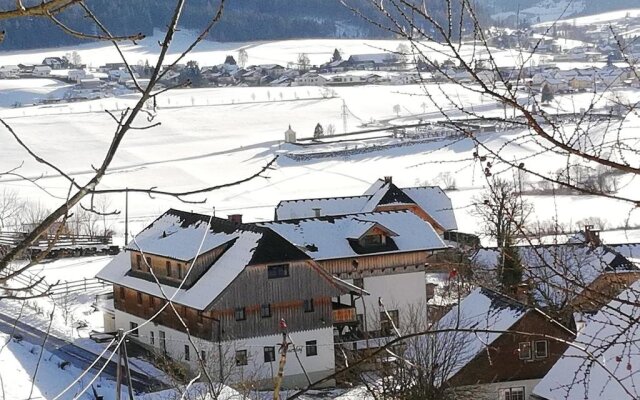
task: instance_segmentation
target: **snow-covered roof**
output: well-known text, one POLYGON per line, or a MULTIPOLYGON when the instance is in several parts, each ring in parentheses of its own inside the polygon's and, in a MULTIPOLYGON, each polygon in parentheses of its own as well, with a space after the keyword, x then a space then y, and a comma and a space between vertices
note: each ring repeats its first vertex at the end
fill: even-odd
POLYGON ((457 225, 451 201, 444 191, 438 187, 422 187, 400 188, 391 182, 379 179, 367 189, 363 195, 357 196, 288 200, 281 201, 276 208, 276 220, 282 220, 315 217, 315 209, 319 209, 321 215, 333 216, 375 211, 378 206, 397 204, 416 204, 432 218, 438 224, 445 230, 457 230, 457 225))
POLYGON ((419 187, 407 188, 401 189, 418 205, 446 230, 457 230, 457 224, 451 200, 440 187, 434 186, 432 187, 419 187))
POLYGON ((238 233, 211 232, 209 222, 204 220, 196 221, 192 224, 185 226, 180 215, 170 213, 166 213, 159 218, 151 225, 138 234, 126 247, 127 250, 141 250, 145 253, 161 256, 184 261, 189 261, 198 255, 210 251, 236 238, 238 233))
POLYGON ((459 305, 455 306, 434 325, 433 330, 462 329, 478 330, 475 332, 466 332, 460 331, 440 333, 447 338, 441 338, 443 342, 453 341, 462 344, 463 352, 454 356, 458 358, 452 363, 445 379, 450 379, 468 363, 503 334, 501 331, 505 331, 509 329, 529 312, 533 311, 515 300, 486 288, 477 288, 461 301, 459 305), (499 332, 485 332, 490 330, 499 332))
POLYGON ((377 212, 340 216, 330 216, 297 220, 290 220, 261 223, 260 225, 269 228, 305 252, 312 258, 318 260, 354 257, 364 253, 404 252, 442 249, 447 247, 432 227, 426 222, 410 211, 391 211, 387 212, 377 212), (387 238, 387 244, 376 249, 361 249, 353 240, 376 225, 380 225, 395 236, 387 238))
MULTIPOLYGON (((602 274, 612 272, 619 273, 627 271, 637 271, 638 267, 614 247, 603 245, 594 247, 587 243, 583 234, 579 233, 569 238, 566 243, 548 245, 522 246, 517 247, 524 268, 523 281, 529 281, 533 286, 536 300, 546 305, 562 304, 571 297, 575 296, 592 283, 602 274)), ((499 263, 500 251, 495 248, 479 250, 474 259, 480 268, 494 270, 499 263)))
POLYGON ((189 289, 179 288, 161 283, 162 291, 156 282, 135 277, 128 274, 131 269, 130 257, 128 252, 122 252, 110 263, 96 275, 96 277, 124 287, 132 288, 138 291, 162 298, 164 293, 175 302, 199 310, 203 310, 217 298, 222 292, 244 269, 249 263, 253 254, 252 249, 256 247, 261 237, 260 233, 246 232, 238 238, 234 245, 221 256, 189 289))
POLYGON ((350 56, 349 59, 350 62, 372 62, 378 64, 393 62, 397 61, 397 56, 392 53, 373 53, 371 54, 355 54, 350 56))
POLYGON ((204 215, 189 213, 171 209, 161 216, 138 235, 135 242, 130 243, 127 247, 128 251, 123 252, 116 257, 99 272, 96 277, 116 284, 134 289, 154 296, 163 297, 157 282, 131 276, 130 250, 139 248, 146 252, 181 259, 192 260, 195 254, 202 254, 225 243, 231 244, 188 289, 180 289, 170 285, 162 284, 163 291, 170 297, 176 294, 173 301, 202 311, 217 298, 222 292, 248 265, 308 259, 308 256, 272 231, 255 225, 237 225, 229 221, 204 215), (204 247, 198 252, 201 241, 204 247))
POLYGON ((640 324, 636 323, 640 315, 640 282, 636 282, 629 288, 590 319, 574 341, 574 346, 570 346, 564 354, 534 389, 534 394, 550 400, 561 399, 628 399, 640 397, 640 389, 637 384, 639 377, 640 354, 637 344, 640 339, 640 324))
POLYGON ((362 212, 370 197, 363 194, 363 196, 356 196, 340 197, 311 199, 289 200, 281 201, 276 208, 276 216, 278 220, 296 219, 314 217, 316 208, 321 209, 321 215, 342 215, 362 212))
POLYGON ((280 68, 284 68, 284 67, 278 64, 262 64, 258 66, 263 69, 271 69, 280 68))

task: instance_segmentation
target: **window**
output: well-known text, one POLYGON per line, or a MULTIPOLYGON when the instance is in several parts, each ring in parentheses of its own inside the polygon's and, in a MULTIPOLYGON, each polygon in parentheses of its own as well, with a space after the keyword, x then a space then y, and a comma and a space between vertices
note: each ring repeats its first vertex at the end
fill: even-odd
POLYGON ((165 264, 166 271, 166 275, 167 277, 171 277, 171 263, 170 261, 166 261, 166 266, 165 264))
POLYGON ((159 337, 160 347, 162 351, 166 353, 166 341, 165 332, 163 331, 159 331, 159 337))
POLYGON ((199 324, 203 324, 203 318, 204 320, 203 313, 202 311, 198 311, 197 314, 198 318, 198 322, 199 324))
POLYGON ((246 312, 244 307, 240 307, 235 309, 235 320, 237 321, 246 320, 246 312))
POLYGON ((520 342, 519 345, 518 351, 519 355, 519 359, 524 360, 528 360, 532 358, 532 354, 531 343, 529 342, 520 342))
POLYGON ((237 366, 243 366, 248 364, 247 350, 237 350, 235 356, 235 361, 237 366))
POLYGON ((177 266, 177 271, 178 279, 182 279, 183 275, 182 274, 182 264, 178 263, 177 266))
POLYGON ((273 265, 268 267, 268 279, 273 279, 287 277, 289 276, 289 265, 287 264, 281 264, 279 265, 273 265))
POLYGON ((149 305, 149 309, 153 310, 155 307, 155 297, 151 296, 149 296, 149 302, 148 307, 149 305))
POLYGON ((306 356, 308 357, 313 356, 317 356, 318 352, 317 351, 317 341, 313 340, 314 341, 306 341, 306 356))
POLYGON ((534 344, 534 352, 535 358, 539 359, 548 357, 548 343, 545 339, 540 341, 535 341, 534 344))
POLYGON ((146 257, 146 265, 147 263, 146 267, 148 268, 151 268, 151 257, 146 257))
POLYGON ((266 318, 271 317, 271 309, 270 304, 262 304, 261 307, 261 316, 262 318, 266 318))
POLYGON ((315 311, 314 310, 314 304, 313 299, 306 299, 308 300, 304 300, 304 312, 306 313, 315 311))
POLYGON ((141 270, 142 268, 142 256, 139 254, 137 254, 136 257, 136 266, 138 270, 141 270))
POLYGON ((380 326, 381 332, 385 335, 391 335, 394 331, 394 326, 399 329, 399 314, 398 310, 388 310, 387 313, 383 312, 380 313, 380 326))
POLYGON ((275 347, 271 346, 272 347, 264 347, 264 362, 266 363, 275 361, 275 347))
POLYGON ((141 292, 138 292, 136 293, 137 297, 137 301, 138 305, 141 305, 143 301, 142 294, 141 292))
POLYGON ((137 337, 138 337, 139 333, 138 328, 138 324, 133 322, 130 322, 130 327, 131 335, 137 337))
POLYGON ((184 345, 184 357, 185 361, 190 361, 190 349, 189 345, 184 345))
POLYGON ((206 356, 206 352, 205 350, 201 350, 201 359, 203 363, 206 363, 207 358, 206 356))
POLYGON ((355 278, 353 281, 353 285, 362 289, 364 289, 364 282, 363 278, 355 278))
POLYGON ((155 344, 155 335, 154 331, 150 331, 150 345, 154 346, 155 344))
POLYGON ((364 246, 378 246, 382 244, 382 235, 377 234, 379 235, 370 235, 364 236, 363 241, 364 246))
POLYGON ((515 388, 500 389, 499 392, 500 396, 499 399, 502 400, 525 400, 525 391, 524 387, 513 387, 515 388))
POLYGON ((125 299, 125 289, 124 287, 120 287, 119 289, 120 299, 123 300, 125 299))

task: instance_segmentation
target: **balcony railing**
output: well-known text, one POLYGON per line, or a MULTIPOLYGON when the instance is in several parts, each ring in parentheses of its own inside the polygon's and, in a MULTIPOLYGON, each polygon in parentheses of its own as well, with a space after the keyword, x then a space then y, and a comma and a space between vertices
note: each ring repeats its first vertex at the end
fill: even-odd
POLYGON ((357 316, 355 307, 352 307, 337 303, 333 303, 333 320, 334 324, 355 323, 357 322, 357 316))

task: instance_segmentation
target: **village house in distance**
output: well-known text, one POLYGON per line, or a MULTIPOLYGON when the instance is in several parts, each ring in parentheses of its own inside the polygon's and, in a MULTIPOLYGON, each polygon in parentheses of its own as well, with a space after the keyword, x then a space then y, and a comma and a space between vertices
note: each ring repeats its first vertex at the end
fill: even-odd
POLYGON ((250 382, 258 387, 271 387, 278 368, 278 348, 282 340, 280 321, 285 320, 298 357, 289 357, 284 372, 284 387, 303 387, 307 382, 305 371, 312 381, 328 376, 362 351, 379 346, 395 335, 394 328, 404 329, 419 314, 420 323, 426 324, 427 287, 425 272, 432 256, 451 247, 441 238, 445 229, 455 229, 455 218, 447 195, 433 188, 417 189, 399 189, 388 179, 375 182, 365 196, 373 206, 371 210, 333 209, 335 216, 324 215, 301 218, 259 223, 243 223, 240 214, 224 219, 170 209, 136 236, 117 257, 96 276, 114 285, 114 310, 105 314, 105 327, 132 331, 139 342, 188 366, 196 367, 198 355, 227 383, 250 382), (164 308, 165 296, 172 299, 202 352, 196 356, 183 327, 170 308, 164 308), (420 201, 420 206, 402 192, 407 191, 420 201), (157 313, 152 322, 144 322, 157 313))

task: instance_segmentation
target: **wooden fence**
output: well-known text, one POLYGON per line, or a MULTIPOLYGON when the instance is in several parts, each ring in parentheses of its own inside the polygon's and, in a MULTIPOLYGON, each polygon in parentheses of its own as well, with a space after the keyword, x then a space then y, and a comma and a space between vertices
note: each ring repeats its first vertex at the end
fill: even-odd
MULTIPOLYGON (((55 236, 44 234, 31 244, 27 249, 28 256, 34 256, 46 250, 51 246, 49 254, 47 254, 47 258, 52 258, 78 256, 86 256, 100 254, 117 254, 119 247, 113 245, 112 236, 88 235, 77 235, 67 234, 61 235, 53 242, 55 236)), ((2 253, 2 247, 8 248, 12 248, 16 246, 26 237, 27 233, 21 232, 0 232, 0 253, 2 253)))
MULTIPOLYGON (((30 286, 38 282, 28 293, 31 295, 47 295, 55 301, 59 301, 68 297, 84 293, 94 295, 98 292, 111 288, 111 284, 96 278, 87 278, 71 281, 61 281, 54 284, 43 281, 38 281, 41 277, 29 271, 26 271, 11 278, 8 282, 15 282, 17 288, 30 286)), ((15 271, 16 267, 9 266, 6 270, 1 273, 2 276, 6 276, 15 271)))

